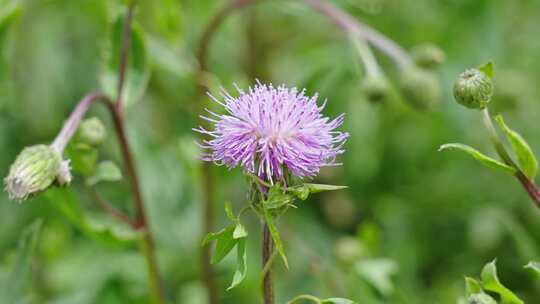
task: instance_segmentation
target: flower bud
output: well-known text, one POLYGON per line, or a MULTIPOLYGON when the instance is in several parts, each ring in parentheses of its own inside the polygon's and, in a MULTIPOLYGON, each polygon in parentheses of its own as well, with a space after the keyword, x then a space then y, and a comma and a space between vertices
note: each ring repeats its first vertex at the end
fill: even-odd
POLYGON ((490 296, 486 294, 482 293, 477 293, 469 296, 469 297, 467 300, 467 304, 497 304, 497 302, 490 296))
POLYGON ((423 110, 431 108, 440 101, 441 93, 439 82, 434 73, 415 67, 404 70, 401 76, 401 90, 407 102, 416 109, 423 110))
POLYGON ((454 97, 458 103, 468 108, 475 109, 482 109, 486 107, 492 97, 493 91, 493 86, 491 78, 483 72, 475 68, 473 69, 469 69, 459 75, 454 85, 453 94, 454 92, 454 97))
POLYGON ((92 117, 82 121, 79 127, 78 132, 78 141, 94 146, 101 144, 105 140, 106 136, 106 129, 100 119, 96 117, 92 117))
POLYGON ((11 199, 19 200, 23 200, 31 195, 43 190, 50 186, 58 177, 62 161, 59 152, 47 145, 36 145, 25 148, 17 157, 15 161, 11 166, 8 176, 4 180, 5 188, 11 199))
POLYGON ((411 54, 416 65, 420 67, 428 69, 433 68, 443 63, 446 58, 446 55, 442 49, 435 45, 427 43, 427 44, 418 45, 411 50, 411 54))
POLYGON ((361 87, 362 91, 368 100, 373 103, 377 103, 381 102, 385 100, 388 94, 388 86, 387 82, 383 79, 379 77, 367 77, 361 82, 361 87))

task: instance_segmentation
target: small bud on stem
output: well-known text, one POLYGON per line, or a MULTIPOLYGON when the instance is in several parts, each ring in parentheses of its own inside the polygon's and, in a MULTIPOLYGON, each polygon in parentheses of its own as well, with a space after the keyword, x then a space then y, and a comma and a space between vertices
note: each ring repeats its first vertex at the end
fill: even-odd
POLYGON ((469 69, 459 75, 454 85, 454 89, 453 91, 456 101, 467 108, 476 109, 481 109, 485 108, 491 99, 493 92, 493 86, 491 78, 483 72, 478 69, 469 69))

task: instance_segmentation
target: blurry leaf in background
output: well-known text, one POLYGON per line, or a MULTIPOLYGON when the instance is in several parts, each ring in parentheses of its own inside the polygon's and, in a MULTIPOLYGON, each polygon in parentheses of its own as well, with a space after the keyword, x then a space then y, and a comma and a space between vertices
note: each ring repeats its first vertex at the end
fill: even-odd
POLYGON ((524 302, 520 299, 510 290, 503 285, 499 280, 495 263, 495 260, 486 265, 483 269, 481 275, 482 281, 482 285, 484 289, 494 292, 500 295, 503 304, 524 304, 524 302))
MULTIPOLYGON (((136 24, 132 25, 131 41, 128 54, 128 59, 124 83, 123 102, 127 107, 140 100, 144 94, 150 77, 150 65, 146 49, 143 30, 136 24)), ((122 46, 122 35, 125 18, 120 16, 113 25, 109 48, 107 52, 107 59, 104 65, 100 80, 103 91, 115 101, 117 97, 118 71, 120 65, 120 53, 122 46)))
POLYGON ((375 258, 373 259, 363 260, 356 263, 355 265, 355 269, 358 275, 372 285, 377 291, 386 296, 392 293, 395 289, 391 277, 397 273, 398 269, 398 265, 394 260, 382 258, 375 258))
POLYGON ((111 161, 101 161, 97 166, 93 174, 85 181, 88 186, 93 186, 101 182, 111 182, 118 181, 122 179, 122 175, 121 171, 115 163, 111 161))
POLYGON ((73 172, 79 174, 83 176, 90 176, 94 172, 98 157, 98 153, 97 149, 88 145, 80 143, 74 143, 68 145, 66 151, 66 158, 70 160, 70 164, 73 172))
POLYGON ((30 271, 32 257, 37 246, 40 231, 42 224, 42 220, 38 219, 24 230, 22 232, 18 243, 18 247, 16 253, 16 260, 10 275, 8 276, 7 281, 0 286, 0 299, 2 303, 10 303, 14 304, 21 303, 26 303, 27 300, 25 295, 27 294, 24 290, 29 284, 31 280, 30 271))

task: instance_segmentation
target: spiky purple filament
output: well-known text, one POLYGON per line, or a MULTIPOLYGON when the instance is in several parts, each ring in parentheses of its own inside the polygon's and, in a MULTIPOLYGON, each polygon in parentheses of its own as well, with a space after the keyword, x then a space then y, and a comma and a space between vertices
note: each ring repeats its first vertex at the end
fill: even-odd
POLYGON ((200 116, 204 119, 214 124, 214 130, 210 131, 201 127, 193 130, 213 137, 209 140, 205 140, 201 147, 208 150, 203 156, 203 160, 225 165, 230 168, 240 165, 248 172, 256 174, 261 178, 270 182, 283 180, 285 168, 299 178, 315 176, 323 166, 340 165, 335 162, 336 156, 345 152, 342 148, 349 134, 335 130, 343 123, 344 113, 331 121, 321 113, 326 103, 321 106, 317 106, 317 94, 312 97, 305 96, 305 89, 299 92, 296 88, 288 89, 283 86, 275 88, 271 85, 258 83, 246 93, 238 87, 239 96, 235 98, 222 89, 223 102, 209 94, 214 101, 225 107, 227 114, 217 114, 207 110, 211 117, 200 116))

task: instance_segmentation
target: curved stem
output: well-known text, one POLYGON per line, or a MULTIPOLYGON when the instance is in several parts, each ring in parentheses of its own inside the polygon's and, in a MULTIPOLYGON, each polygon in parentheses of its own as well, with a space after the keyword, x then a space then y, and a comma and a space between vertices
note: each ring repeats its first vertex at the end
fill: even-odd
POLYGON ((271 266, 267 268, 266 267, 270 262, 273 250, 273 243, 269 228, 267 224, 263 222, 263 226, 262 257, 262 263, 263 267, 266 271, 263 278, 263 294, 264 304, 273 304, 274 302, 272 275, 271 266))
POLYGON ((312 301, 313 302, 318 304, 322 302, 316 297, 309 295, 299 295, 292 300, 287 303, 288 304, 294 304, 302 300, 312 301))
POLYGON ((373 53, 367 44, 361 39, 357 37, 351 37, 351 41, 352 40, 356 48, 365 67, 367 77, 371 77, 378 78, 382 77, 382 73, 379 65, 373 53))
POLYGON ((131 227, 133 227, 135 223, 134 223, 128 215, 112 206, 109 202, 102 198, 96 190, 92 188, 88 188, 90 194, 96 202, 103 210, 114 218, 120 221, 125 223, 131 227))
POLYGON ((81 100, 79 102, 76 107, 72 112, 69 117, 64 124, 61 130, 56 137, 52 143, 51 146, 57 150, 61 155, 65 149, 65 148, 77 130, 84 116, 88 110, 94 102, 98 101, 102 102, 106 104, 111 102, 109 98, 102 94, 97 92, 94 92, 87 95, 81 100))
POLYGON ((128 6, 126 17, 125 21, 123 25, 122 39, 121 48, 119 56, 120 60, 119 67, 117 87, 117 93, 116 102, 118 105, 118 107, 121 107, 123 89, 125 81, 125 77, 127 68, 128 59, 130 42, 131 42, 131 33, 132 35, 131 25, 136 4, 136 0, 131 0, 128 6))

